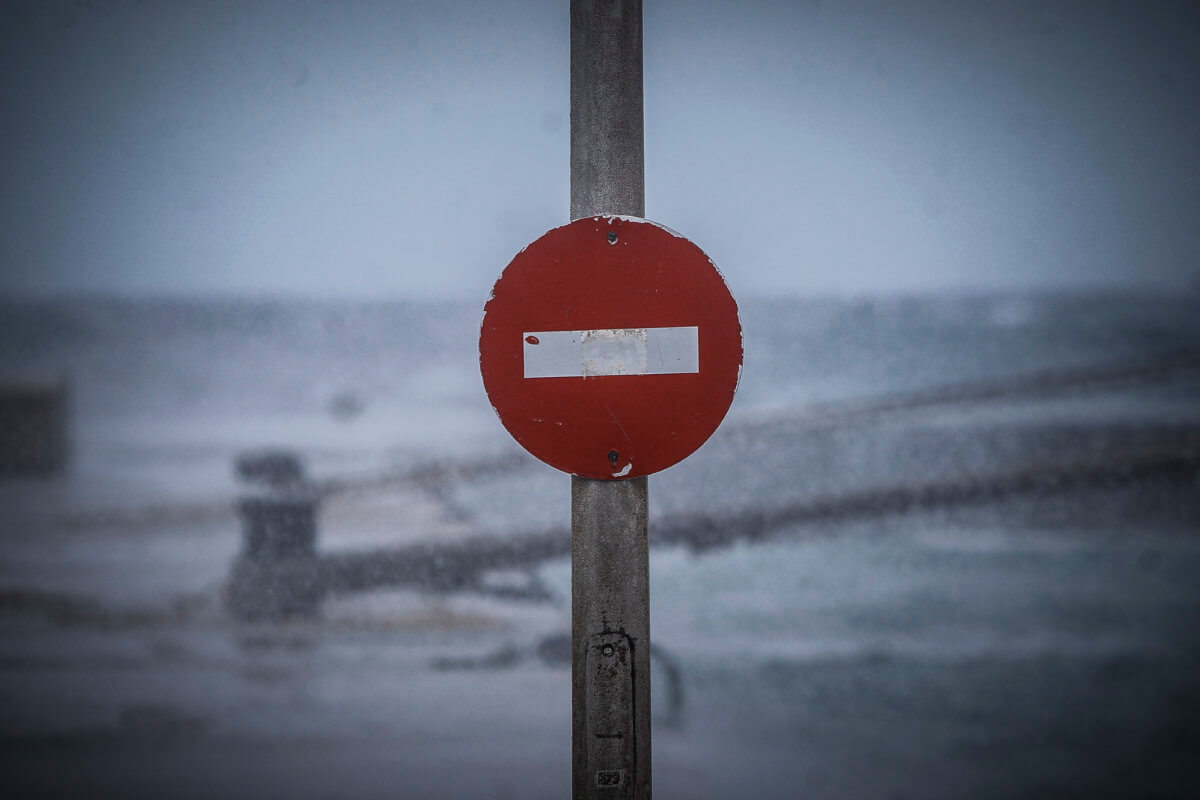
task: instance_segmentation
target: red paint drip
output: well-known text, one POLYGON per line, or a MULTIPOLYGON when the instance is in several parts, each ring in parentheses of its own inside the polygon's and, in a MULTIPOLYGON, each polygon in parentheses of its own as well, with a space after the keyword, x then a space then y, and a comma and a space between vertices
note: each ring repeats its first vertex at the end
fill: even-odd
POLYGON ((531 335, 524 338, 526 342, 531 345, 539 345, 540 341, 537 336, 531 335))

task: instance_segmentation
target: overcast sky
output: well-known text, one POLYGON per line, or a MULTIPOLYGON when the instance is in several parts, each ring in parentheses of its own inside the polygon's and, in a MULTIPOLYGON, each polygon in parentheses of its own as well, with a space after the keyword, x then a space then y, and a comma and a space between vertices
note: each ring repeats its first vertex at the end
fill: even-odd
MULTIPOLYGON (((568 2, 101 2, 4 3, 0 18, 3 190, 0 205, 0 288, 7 292, 98 290, 128 293, 227 293, 482 298, 514 253, 568 215, 568 2)), ((1009 2, 709 2, 645 0, 645 53, 647 214, 698 242, 723 270, 736 294, 893 291, 1140 283, 1160 287, 1196 287, 1200 191, 1200 14, 1191 3, 1009 2)))

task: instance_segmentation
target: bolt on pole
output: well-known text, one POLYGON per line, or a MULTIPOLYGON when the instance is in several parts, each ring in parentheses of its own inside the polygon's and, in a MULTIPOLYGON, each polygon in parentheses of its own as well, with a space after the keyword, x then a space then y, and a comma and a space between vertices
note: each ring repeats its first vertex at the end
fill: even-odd
MULTIPOLYGON (((648 479, 607 480, 572 477, 572 643, 573 798, 651 798, 648 522, 648 479)), ((572 0, 570 10, 571 219, 600 214, 645 215, 644 190, 642 0, 572 0)))

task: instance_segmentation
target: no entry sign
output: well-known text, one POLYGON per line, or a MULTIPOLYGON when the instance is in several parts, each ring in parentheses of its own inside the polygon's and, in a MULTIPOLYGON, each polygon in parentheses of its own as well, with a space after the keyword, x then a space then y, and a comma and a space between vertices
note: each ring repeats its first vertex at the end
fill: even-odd
POLYGON ((486 305, 480 340, 480 365, 486 391, 505 428, 534 456, 563 471, 597 480, 646 476, 671 466, 694 452, 717 428, 732 402, 743 358, 741 327, 735 302, 716 267, 696 245, 662 226, 637 217, 601 216, 580 219, 546 233, 518 254, 500 276, 486 305))

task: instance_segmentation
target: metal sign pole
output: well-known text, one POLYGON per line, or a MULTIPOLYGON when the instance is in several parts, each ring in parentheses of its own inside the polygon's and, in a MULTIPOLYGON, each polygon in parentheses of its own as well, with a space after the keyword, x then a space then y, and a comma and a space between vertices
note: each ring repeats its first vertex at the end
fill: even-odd
MULTIPOLYGON (((573 798, 650 798, 651 794, 648 525, 648 478, 611 481, 572 477, 573 798)), ((571 219, 600 214, 644 215, 642 0, 571 0, 571 219)))

